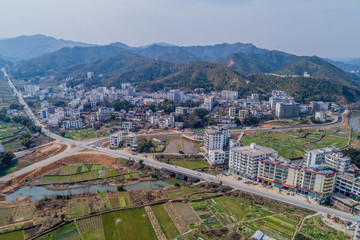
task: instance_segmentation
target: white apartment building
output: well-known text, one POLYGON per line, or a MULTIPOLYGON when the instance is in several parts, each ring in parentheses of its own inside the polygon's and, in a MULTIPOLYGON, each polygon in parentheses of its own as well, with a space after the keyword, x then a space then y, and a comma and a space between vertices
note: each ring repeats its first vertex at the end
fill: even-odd
POLYGON ((126 146, 136 146, 137 144, 137 138, 136 134, 132 133, 129 133, 128 135, 124 137, 126 146))
POLYGON ((349 170, 351 162, 351 160, 350 158, 345 156, 340 152, 333 152, 325 155, 325 164, 331 168, 334 169, 341 174, 343 174, 349 170))
POLYGON ((238 92, 236 91, 223 90, 221 93, 221 97, 229 100, 234 100, 238 99, 238 92))
POLYGON ((133 124, 132 126, 132 122, 122 122, 122 127, 124 130, 128 130, 128 131, 132 130, 133 124))
POLYGON ((229 129, 219 128, 211 128, 205 130, 205 148, 208 150, 219 149, 223 150, 225 146, 228 146, 229 144, 230 134, 229 129))
POLYGON ((188 111, 189 108, 187 107, 181 107, 179 106, 175 108, 175 113, 178 115, 187 115, 188 111))
POLYGON ((79 129, 83 128, 83 123, 81 119, 77 119, 79 120, 67 120, 62 122, 64 130, 65 129, 79 129))
POLYGON ((239 175, 246 178, 255 179, 257 178, 259 162, 259 160, 264 159, 271 157, 277 157, 278 153, 273 149, 261 146, 257 146, 254 142, 249 146, 244 146, 230 149, 229 168, 232 173, 239 175))
POLYGON ((123 140, 123 133, 121 130, 120 132, 113 134, 110 136, 110 142, 111 146, 116 147, 118 147, 123 140))
POLYGON ((345 195, 350 196, 350 198, 360 201, 360 176, 357 176, 353 174, 347 173, 343 174, 341 174, 337 175, 335 187, 335 191, 340 192, 340 193, 345 195))
POLYGON ((214 150, 209 150, 207 159, 210 165, 217 165, 224 164, 225 162, 225 152, 223 150, 219 149, 212 149, 214 150))
POLYGON ((325 163, 325 155, 331 153, 335 153, 340 151, 340 149, 333 147, 322 147, 324 148, 313 149, 307 150, 305 153, 303 162, 303 166, 306 167, 310 167, 316 165, 320 165, 325 163))
POLYGON ((236 115, 236 108, 234 107, 230 107, 229 110, 229 116, 231 117, 235 117, 236 115))

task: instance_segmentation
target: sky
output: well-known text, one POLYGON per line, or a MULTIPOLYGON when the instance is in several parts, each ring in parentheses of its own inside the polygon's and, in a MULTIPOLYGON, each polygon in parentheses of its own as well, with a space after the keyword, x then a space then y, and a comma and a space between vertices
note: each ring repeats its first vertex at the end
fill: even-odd
POLYGON ((113 42, 121 42, 131 46, 139 46, 157 42, 165 42, 182 46, 193 45, 209 45, 226 42, 231 43, 239 42, 246 43, 251 43, 259 47, 274 50, 279 50, 299 55, 314 55, 333 58, 360 57, 360 0, 203 0, 1 0, 0 29, 0 39, 25 35, 43 34, 64 39, 99 44, 107 44, 113 42))

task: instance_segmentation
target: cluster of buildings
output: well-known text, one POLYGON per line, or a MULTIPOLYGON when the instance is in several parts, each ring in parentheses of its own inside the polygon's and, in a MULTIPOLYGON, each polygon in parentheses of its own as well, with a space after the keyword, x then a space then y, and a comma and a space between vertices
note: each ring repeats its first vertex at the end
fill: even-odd
POLYGON ((332 147, 327 147, 307 150, 302 162, 294 162, 279 156, 277 152, 273 149, 257 145, 253 143, 249 146, 242 146, 230 149, 229 162, 229 171, 242 177, 264 183, 279 188, 308 195, 312 197, 324 199, 331 196, 333 192, 346 192, 350 195, 354 194, 358 196, 360 191, 354 191, 354 186, 348 186, 347 191, 341 187, 347 178, 351 175, 350 170, 351 159, 342 154, 338 148, 332 147))

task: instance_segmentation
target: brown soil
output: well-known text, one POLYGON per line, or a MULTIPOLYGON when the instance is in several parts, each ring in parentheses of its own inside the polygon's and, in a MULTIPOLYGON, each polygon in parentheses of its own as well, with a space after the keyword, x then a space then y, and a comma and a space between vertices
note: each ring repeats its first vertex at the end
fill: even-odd
POLYGON ((132 205, 148 205, 151 203, 158 203, 167 202, 169 199, 167 193, 163 190, 154 191, 152 190, 130 190, 128 191, 132 202, 132 205))
POLYGON ((41 161, 50 157, 58 154, 64 151, 67 147, 67 145, 59 143, 60 142, 53 142, 48 144, 47 144, 37 148, 33 150, 29 150, 25 152, 23 157, 18 158, 18 164, 34 163, 35 162, 41 161))
POLYGON ((110 148, 110 140, 105 140, 107 141, 104 141, 100 143, 100 147, 105 148, 110 148))
POLYGON ((145 209, 145 210, 152 225, 158 239, 161 240, 166 240, 166 237, 162 231, 159 223, 152 210, 150 206, 146 206, 145 209))
POLYGON ((120 159, 107 156, 108 155, 96 154, 90 154, 82 153, 84 154, 79 154, 72 156, 66 157, 48 165, 13 179, 0 191, 2 193, 6 193, 11 191, 15 188, 19 186, 25 179, 36 179, 41 177, 47 173, 53 171, 62 167, 63 165, 75 163, 91 163, 100 164, 112 167, 116 170, 120 170, 124 168, 118 166, 120 159))
POLYGON ((185 223, 177 213, 175 209, 172 205, 171 203, 167 203, 163 205, 165 210, 166 210, 176 227, 181 234, 186 232, 187 230, 188 232, 188 228, 185 223))

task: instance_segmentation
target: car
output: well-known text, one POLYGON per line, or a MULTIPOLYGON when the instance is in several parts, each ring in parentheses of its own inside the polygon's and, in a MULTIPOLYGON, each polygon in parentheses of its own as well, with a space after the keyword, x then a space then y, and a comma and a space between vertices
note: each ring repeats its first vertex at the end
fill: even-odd
POLYGON ((196 173, 196 175, 201 176, 201 174, 200 173, 196 173))

